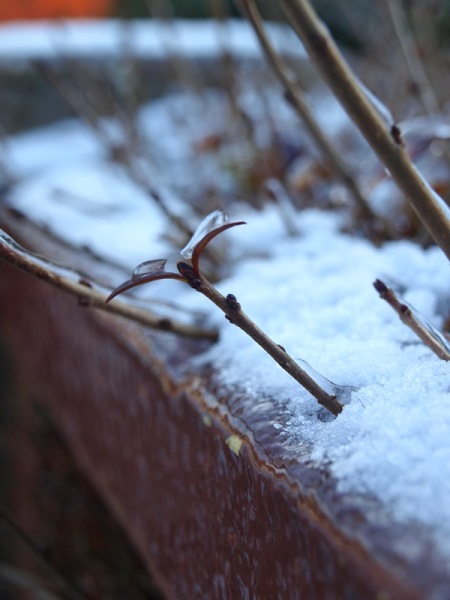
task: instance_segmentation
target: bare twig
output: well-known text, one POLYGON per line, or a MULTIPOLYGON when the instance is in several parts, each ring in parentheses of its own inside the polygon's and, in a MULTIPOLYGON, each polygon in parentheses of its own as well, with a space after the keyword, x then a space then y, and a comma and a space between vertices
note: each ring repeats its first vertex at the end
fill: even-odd
POLYGON ((359 188, 357 182, 341 159, 330 141, 310 111, 301 88, 291 75, 271 43, 266 33, 262 19, 254 0, 237 0, 242 7, 242 10, 251 23, 267 59, 274 73, 285 89, 287 99, 304 123, 309 133, 332 170, 347 188, 354 199, 362 214, 368 221, 377 219, 359 188))
POLYGON ((402 143, 400 130, 393 124, 389 127, 370 101, 339 51, 331 36, 314 11, 307 0, 279 0, 292 26, 305 45, 312 59, 340 102, 366 139, 380 160, 388 170, 396 184, 409 200, 421 220, 435 241, 450 260, 450 216, 449 211, 443 200, 433 191, 413 165, 402 143))
POLYGON ((446 361, 450 361, 450 347, 447 343, 442 335, 426 322, 409 306, 398 298, 393 290, 385 285, 385 283, 378 279, 373 284, 382 299, 384 299, 395 311, 403 322, 441 359, 446 361))
POLYGON ((242 310, 234 294, 229 294, 225 297, 200 273, 199 260, 206 247, 216 236, 233 227, 245 224, 244 222, 228 222, 228 218, 223 211, 215 211, 204 219, 197 229, 188 245, 181 251, 181 255, 191 261, 191 265, 181 261, 177 263, 178 273, 165 270, 166 260, 162 259, 147 261, 137 267, 132 278, 124 282, 113 291, 105 301, 108 302, 120 294, 137 286, 163 279, 174 279, 187 283, 193 288, 204 295, 224 312, 227 319, 245 332, 273 358, 278 364, 310 393, 316 398, 318 402, 336 416, 342 411, 343 406, 335 395, 331 395, 298 364, 286 351, 283 347, 277 344, 262 331, 242 310))
POLYGON ((324 407, 336 416, 342 411, 343 407, 337 398, 327 392, 289 355, 283 347, 276 343, 255 324, 244 312, 233 294, 229 294, 225 297, 203 277, 199 275, 199 285, 195 284, 194 288, 205 296, 223 311, 227 319, 246 333, 264 350, 290 375, 315 398, 324 407))
POLYGON ((155 190, 149 182, 147 177, 144 173, 138 160, 126 152, 119 157, 116 157, 117 162, 121 164, 125 171, 132 181, 142 189, 144 193, 152 199, 158 207, 163 215, 168 219, 169 223, 175 225, 184 236, 188 238, 192 235, 192 231, 183 219, 171 210, 160 193, 155 190))
POLYGON ((408 16, 410 19, 412 34, 414 38, 419 56, 428 79, 433 85, 433 89, 438 105, 443 109, 448 102, 449 76, 448 62, 446 59, 446 53, 445 44, 443 45, 438 42, 436 16, 439 11, 439 5, 443 8, 445 3, 440 0, 433 0, 430 2, 407 2, 403 0, 404 12, 408 11, 408 16))
POLYGON ((387 12, 390 18, 392 26, 399 43, 402 53, 404 61, 407 67, 420 101, 426 113, 430 115, 438 114, 440 110, 439 104, 433 88, 419 53, 416 42, 410 30, 406 27, 404 10, 402 8, 402 2, 398 0, 384 0, 387 7, 387 12))
MULTIPOLYGON (((417 40, 412 29, 407 27, 406 22, 406 15, 401 1, 397 0, 384 0, 392 25, 394 31, 399 43, 403 57, 413 83, 413 88, 426 114, 430 116, 434 116, 441 113, 442 107, 440 106, 438 97, 420 54, 417 40)), ((446 145, 442 147, 448 161, 450 161, 450 150, 446 145)))
POLYGON ((280 217, 282 220, 286 230, 289 236, 296 236, 299 234, 299 230, 296 224, 295 215, 295 208, 289 195, 285 187, 282 182, 275 178, 270 178, 265 183, 265 189, 270 196, 274 199, 278 206, 280 213, 280 217))
POLYGON ((87 102, 80 90, 83 86, 77 85, 77 80, 71 81, 69 74, 64 77, 59 76, 44 64, 36 63, 36 66, 47 79, 65 102, 77 115, 83 123, 87 125, 109 153, 112 159, 123 168, 127 176, 142 189, 145 194, 155 203, 165 217, 173 224, 188 238, 193 233, 183 220, 171 210, 161 195, 151 185, 140 164, 142 159, 140 155, 139 138, 136 132, 136 110, 130 115, 119 106, 115 106, 115 116, 121 123, 127 135, 127 144, 118 144, 102 124, 100 114, 91 103, 87 102))
POLYGON ((217 330, 207 329, 179 322, 173 319, 156 315, 147 310, 133 304, 117 301, 110 304, 104 304, 108 292, 81 274, 69 269, 61 267, 26 250, 0 229, 0 259, 28 274, 70 294, 78 299, 80 306, 93 307, 122 316, 155 329, 172 332, 182 336, 216 341, 218 337, 217 330))
POLYGON ((178 49, 178 36, 176 19, 174 17, 174 10, 171 2, 167 0, 146 0, 147 9, 151 17, 162 26, 158 31, 161 45, 168 59, 168 65, 172 72, 175 80, 199 96, 201 91, 205 87, 204 80, 199 68, 178 49))
POLYGON ((229 48, 229 38, 230 34, 227 24, 229 16, 229 11, 223 0, 207 0, 213 19, 217 22, 216 34, 219 48, 221 69, 223 73, 223 90, 228 100, 232 115, 236 118, 239 127, 246 136, 253 146, 255 146, 255 137, 254 124, 240 105, 239 101, 238 64, 233 54, 229 48))

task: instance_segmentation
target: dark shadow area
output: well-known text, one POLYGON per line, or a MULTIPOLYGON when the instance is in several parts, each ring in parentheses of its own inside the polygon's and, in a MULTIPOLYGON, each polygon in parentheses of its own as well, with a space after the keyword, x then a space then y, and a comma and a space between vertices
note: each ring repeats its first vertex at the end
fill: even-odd
POLYGON ((114 517, 76 465, 71 454, 48 414, 37 405, 23 409, 11 383, 11 366, 4 342, 0 344, 0 487, 0 599, 5 600, 51 599, 158 600, 164 598, 152 583, 145 566, 114 517))

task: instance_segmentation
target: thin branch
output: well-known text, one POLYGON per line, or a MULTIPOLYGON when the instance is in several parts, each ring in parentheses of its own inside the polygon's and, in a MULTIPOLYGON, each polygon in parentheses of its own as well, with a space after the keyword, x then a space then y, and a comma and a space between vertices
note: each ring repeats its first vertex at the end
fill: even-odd
POLYGON ((211 12, 212 17, 217 24, 216 30, 216 34, 219 51, 220 70, 223 72, 223 81, 222 88, 228 100, 232 116, 234 116, 239 128, 246 137, 256 153, 257 149, 255 129, 254 123, 240 106, 239 97, 239 93, 238 63, 234 55, 230 50, 229 45, 230 32, 228 27, 229 11, 223 0, 206 0, 211 12))
POLYGON ((170 224, 174 224, 187 239, 192 235, 192 231, 186 223, 184 219, 171 210, 161 195, 151 185, 139 164, 139 161, 129 153, 125 152, 120 155, 115 157, 116 162, 120 164, 124 168, 125 172, 133 182, 141 188, 145 194, 151 197, 162 213, 168 220, 170 224))
POLYGON ((393 124, 389 127, 377 111, 360 85, 328 32, 307 0, 279 0, 294 30, 303 42, 312 59, 334 93, 381 161, 388 170, 396 184, 409 200, 421 220, 435 241, 450 260, 450 212, 442 199, 433 191, 413 165, 402 143, 400 130, 393 124))
MULTIPOLYGON (((171 279, 180 279, 205 296, 223 311, 227 319, 245 332, 273 358, 278 364, 310 393, 316 398, 319 403, 336 416, 342 411, 343 407, 338 398, 342 397, 340 393, 336 395, 330 394, 293 359, 289 355, 283 347, 277 344, 262 331, 242 310, 234 294, 229 294, 225 297, 201 274, 199 266, 200 256, 210 242, 218 235, 231 227, 243 224, 243 222, 227 222, 226 214, 221 211, 214 211, 201 222, 187 246, 182 250, 181 255, 191 261, 191 264, 181 261, 177 263, 178 274, 165 271, 166 259, 158 259, 144 262, 137 266, 131 279, 118 286, 107 298, 106 303, 116 296, 136 286, 164 278, 171 279)), ((332 384, 333 389, 344 391, 350 389, 332 384)))
POLYGON ((207 329, 183 323, 170 318, 158 316, 145 309, 130 303, 115 301, 105 305, 108 292, 95 284, 79 273, 69 269, 61 267, 24 249, 0 228, 0 259, 28 274, 70 294, 78 299, 79 305, 87 307, 93 307, 128 318, 134 321, 158 330, 169 331, 182 336, 216 341, 219 333, 213 329, 207 329))
MULTIPOLYGON (((417 40, 412 29, 407 27, 405 10, 400 0, 384 0, 391 23, 399 44, 406 65, 419 100, 426 114, 430 116, 434 116, 442 112, 442 108, 439 104, 439 101, 432 82, 429 77, 420 53, 417 40)), ((448 160, 450 160, 450 151, 445 144, 443 150, 448 160)))
POLYGON ((273 72, 285 89, 287 99, 305 125, 309 133, 332 170, 347 188, 354 199, 362 214, 366 219, 371 220, 377 219, 360 190, 357 182, 341 159, 338 153, 311 113, 300 87, 292 77, 271 43, 266 33, 262 19, 254 0, 237 0, 251 23, 273 72))
MULTIPOLYGON (((244 331, 264 350, 290 375, 312 395, 316 398, 318 402, 336 416, 342 411, 343 407, 336 397, 326 392, 286 351, 283 347, 277 344, 260 329, 244 312, 234 295, 230 294, 225 297, 200 274, 191 283, 192 287, 205 296, 223 311, 229 321, 244 331)), ((190 271, 186 271, 182 273, 185 275, 190 271)))
POLYGON ((205 82, 202 74, 196 63, 185 56, 179 49, 178 39, 179 35, 177 28, 177 22, 174 16, 174 9, 171 1, 165 0, 145 0, 149 14, 155 22, 160 24, 158 31, 159 42, 167 57, 167 62, 169 67, 172 71, 174 80, 185 86, 189 90, 193 91, 197 96, 205 87, 205 82))
POLYGON ((403 11, 408 10, 408 15, 411 25, 411 34, 414 38, 418 53, 427 77, 429 81, 433 83, 433 91, 438 104, 442 109, 446 104, 448 100, 449 79, 448 64, 445 58, 446 51, 438 41, 437 34, 436 12, 439 11, 439 4, 445 4, 438 0, 424 3, 417 2, 406 4, 405 0, 403 0, 403 11), (423 53, 423 48, 428 49, 423 53))
POLYGON ((136 132, 136 123, 132 120, 136 115, 131 117, 119 107, 115 106, 115 116, 124 127, 124 131, 128 134, 127 145, 118 144, 108 132, 101 122, 101 116, 92 105, 88 103, 80 91, 83 87, 70 80, 66 81, 63 77, 59 76, 43 63, 36 62, 35 66, 47 79, 61 97, 80 119, 84 124, 88 126, 108 152, 113 161, 121 166, 124 170, 126 175, 150 197, 170 223, 175 224, 183 235, 189 238, 192 232, 183 220, 169 208, 165 200, 152 186, 141 168, 139 151, 138 136, 136 132))
POLYGON ((404 324, 408 326, 423 342, 429 348, 441 359, 446 361, 450 361, 450 347, 443 335, 426 322, 409 306, 398 298, 393 290, 385 285, 381 280, 377 279, 373 284, 382 299, 384 299, 394 310, 398 315, 404 324))
POLYGON ((425 69, 418 50, 416 42, 410 30, 406 27, 405 18, 405 14, 400 0, 384 0, 392 26, 400 46, 404 61, 408 69, 410 76, 417 91, 419 99, 426 113, 430 115, 434 115, 440 113, 440 107, 427 73, 425 69))

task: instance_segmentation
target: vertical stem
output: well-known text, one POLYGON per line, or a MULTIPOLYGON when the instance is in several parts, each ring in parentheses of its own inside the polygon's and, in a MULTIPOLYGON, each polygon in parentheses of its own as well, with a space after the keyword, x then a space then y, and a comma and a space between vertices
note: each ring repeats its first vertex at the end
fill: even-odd
POLYGON ((359 188, 354 178, 311 113, 302 91, 296 82, 291 77, 282 61, 276 52, 265 31, 262 19, 255 4, 254 0, 240 0, 239 3, 252 25, 268 62, 277 78, 286 90, 288 101, 304 123, 309 133, 329 165, 351 194, 364 217, 370 221, 376 218, 359 188))
POLYGON ((399 188, 409 200, 414 209, 435 241, 450 260, 450 211, 443 201, 430 187, 415 168, 401 142, 398 130, 387 128, 384 121, 375 109, 358 83, 350 68, 340 53, 336 45, 307 0, 279 0, 292 26, 304 44, 323 77, 388 171, 399 188))
MULTIPOLYGON (((417 40, 412 30, 407 28, 405 10, 400 0, 384 0, 387 6, 387 11, 400 46, 404 60, 414 85, 417 91, 418 98, 426 114, 431 116, 439 114, 441 110, 436 92, 421 58, 417 40)), ((444 146, 444 152, 449 162, 450 160, 450 151, 447 146, 444 146)))
POLYGON ((417 88, 420 101, 426 113, 430 115, 439 113, 440 109, 433 88, 423 64, 420 58, 417 46, 411 32, 407 30, 405 22, 405 15, 400 0, 384 0, 387 7, 389 16, 396 36, 398 40, 406 66, 413 81, 417 88))

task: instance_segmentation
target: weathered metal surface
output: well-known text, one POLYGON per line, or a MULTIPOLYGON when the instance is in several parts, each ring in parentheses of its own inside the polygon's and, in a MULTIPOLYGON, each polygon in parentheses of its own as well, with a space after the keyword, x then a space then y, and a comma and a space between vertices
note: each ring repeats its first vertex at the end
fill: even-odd
POLYGON ((214 373, 190 374, 183 371, 183 353, 198 350, 190 343, 171 343, 168 333, 155 335, 117 318, 78 306, 74 299, 4 265, 0 265, 0 326, 7 335, 23 394, 46 405, 82 467, 133 541, 166 598, 257 599, 420 599, 448 588, 444 570, 426 547, 408 561, 396 549, 396 540, 408 540, 407 534, 389 523, 377 524, 365 518, 364 510, 378 510, 368 502, 356 508, 353 500, 339 496, 328 473, 305 463, 294 462, 271 424, 271 403, 267 399, 267 410, 242 412, 239 398, 224 397, 214 383, 214 373))

